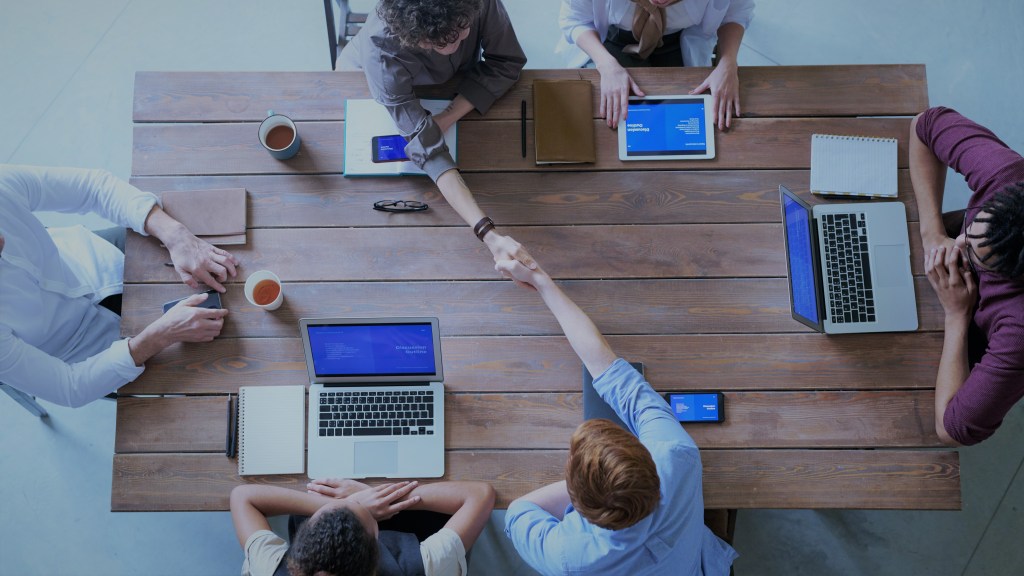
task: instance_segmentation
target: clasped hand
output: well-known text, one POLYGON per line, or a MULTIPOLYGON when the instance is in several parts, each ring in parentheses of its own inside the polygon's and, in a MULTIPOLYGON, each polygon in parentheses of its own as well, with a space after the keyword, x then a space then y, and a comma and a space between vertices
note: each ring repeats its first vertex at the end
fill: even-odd
POLYGON ((374 519, 378 521, 385 520, 406 509, 419 503, 421 498, 410 493, 419 485, 417 481, 406 481, 384 484, 374 487, 349 479, 328 478, 315 480, 307 484, 307 492, 319 494, 333 498, 340 498, 352 500, 358 502, 369 510, 374 519))
POLYGON ((977 285, 972 272, 963 261, 964 254, 951 243, 943 243, 926 248, 925 261, 925 271, 929 281, 936 293, 947 316, 953 315, 970 318, 978 298, 977 285))

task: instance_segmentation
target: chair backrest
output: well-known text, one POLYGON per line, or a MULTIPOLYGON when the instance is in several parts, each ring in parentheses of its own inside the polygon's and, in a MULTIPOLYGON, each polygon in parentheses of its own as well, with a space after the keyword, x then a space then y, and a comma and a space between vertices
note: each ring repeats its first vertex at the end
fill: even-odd
POLYGON ((0 382, 0 390, 6 393, 18 403, 31 413, 41 418, 48 417, 48 412, 30 395, 0 382))
POLYGON ((332 71, 336 69, 336 65, 338 50, 337 22, 334 15, 333 4, 334 0, 324 0, 324 4, 328 37, 332 71))

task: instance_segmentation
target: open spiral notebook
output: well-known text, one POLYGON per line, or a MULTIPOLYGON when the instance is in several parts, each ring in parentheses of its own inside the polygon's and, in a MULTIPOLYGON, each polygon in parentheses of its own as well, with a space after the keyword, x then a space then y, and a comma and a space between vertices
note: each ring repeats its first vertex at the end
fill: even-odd
POLYGON ((296 474, 305 472, 305 385, 287 386, 252 386, 239 388, 238 405, 239 446, 238 457, 239 475, 296 474))

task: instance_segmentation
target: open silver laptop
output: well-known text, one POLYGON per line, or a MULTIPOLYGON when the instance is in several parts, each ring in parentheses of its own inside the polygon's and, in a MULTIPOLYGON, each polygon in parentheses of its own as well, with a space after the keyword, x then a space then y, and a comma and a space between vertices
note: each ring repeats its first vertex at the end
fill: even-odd
POLYGON ((905 206, 899 202, 873 202, 818 205, 812 208, 784 186, 779 186, 785 236, 792 314, 795 319, 816 330, 830 334, 899 331, 914 331, 918 326, 915 292, 910 265, 910 250, 905 206))
POLYGON ((373 477, 396 478, 441 477, 444 473, 444 430, 443 375, 438 322, 437 318, 326 318, 299 320, 309 378, 308 473, 310 478, 364 478, 373 477))

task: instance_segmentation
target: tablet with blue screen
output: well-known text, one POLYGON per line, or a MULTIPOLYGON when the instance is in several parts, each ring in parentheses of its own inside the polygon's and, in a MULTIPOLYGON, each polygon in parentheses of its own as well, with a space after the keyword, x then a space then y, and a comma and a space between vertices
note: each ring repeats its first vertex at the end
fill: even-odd
POLYGON ((624 161, 643 160, 688 160, 711 159, 715 156, 712 96, 708 95, 688 96, 657 96, 631 97, 628 106, 627 117, 618 124, 619 159, 624 161))

